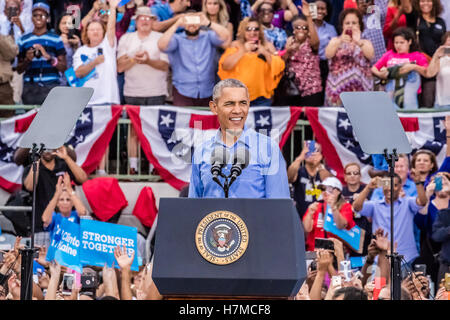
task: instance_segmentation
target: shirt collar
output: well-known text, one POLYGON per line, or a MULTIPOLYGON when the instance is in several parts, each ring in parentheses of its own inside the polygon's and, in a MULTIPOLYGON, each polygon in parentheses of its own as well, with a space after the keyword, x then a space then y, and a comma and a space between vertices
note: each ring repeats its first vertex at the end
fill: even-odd
POLYGON ((226 146, 222 139, 222 132, 221 128, 218 129, 214 138, 213 142, 213 146, 216 145, 221 145, 227 148, 236 148, 239 144, 243 145, 247 148, 249 148, 248 139, 245 138, 250 134, 251 130, 245 125, 242 133, 234 145, 230 147, 226 146))

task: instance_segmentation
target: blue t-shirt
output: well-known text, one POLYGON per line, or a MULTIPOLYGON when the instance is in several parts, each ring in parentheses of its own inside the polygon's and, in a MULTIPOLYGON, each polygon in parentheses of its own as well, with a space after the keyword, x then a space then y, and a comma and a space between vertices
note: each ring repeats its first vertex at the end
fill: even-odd
POLYGON ((53 236, 54 231, 56 231, 61 224, 63 219, 67 219, 71 222, 77 223, 78 224, 80 223, 80 219, 76 210, 72 210, 72 211, 69 217, 65 217, 60 213, 53 212, 52 215, 52 222, 43 230, 50 232, 50 238, 54 237, 53 236))
POLYGON ((150 7, 152 8, 151 9, 152 13, 156 15, 158 19, 158 21, 164 21, 169 19, 173 17, 174 13, 172 9, 169 4, 170 3, 157 3, 150 7))
MULTIPOLYGON (((47 53, 53 57, 56 57, 67 54, 65 48, 60 36, 50 31, 42 35, 38 36, 33 33, 29 33, 21 37, 18 44, 19 48, 19 58, 25 58, 27 50, 31 48, 35 44, 39 44, 43 46, 47 53)), ((24 82, 31 82, 32 78, 34 83, 46 83, 58 81, 60 77, 59 72, 56 68, 51 65, 51 61, 47 61, 43 56, 39 58, 34 57, 29 68, 24 72, 24 82)))

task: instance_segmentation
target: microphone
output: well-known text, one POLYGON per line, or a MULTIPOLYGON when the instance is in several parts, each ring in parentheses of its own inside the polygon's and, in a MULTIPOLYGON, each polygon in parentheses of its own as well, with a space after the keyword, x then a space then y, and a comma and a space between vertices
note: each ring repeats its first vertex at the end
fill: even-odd
POLYGON ((211 173, 213 176, 213 180, 217 182, 218 180, 218 176, 221 175, 222 169, 228 162, 230 157, 229 152, 222 146, 216 146, 213 150, 212 154, 211 155, 211 173))
POLYGON ((230 171, 231 175, 230 184, 231 185, 242 172, 242 170, 246 168, 248 165, 250 161, 250 154, 248 149, 242 147, 237 149, 233 159, 233 162, 232 167, 230 171))

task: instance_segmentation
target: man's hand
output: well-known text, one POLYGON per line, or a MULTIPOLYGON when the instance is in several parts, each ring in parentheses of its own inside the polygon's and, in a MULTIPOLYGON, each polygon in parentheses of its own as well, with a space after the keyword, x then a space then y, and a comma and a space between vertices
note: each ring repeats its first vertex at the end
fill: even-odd
POLYGON ((26 57, 25 55, 26 61, 27 59, 30 63, 34 58, 34 51, 35 51, 33 47, 29 48, 26 52, 26 57))
POLYGON ((374 189, 378 188, 378 181, 382 178, 378 177, 375 177, 371 179, 368 185, 367 185, 370 190, 374 190, 374 189))
POLYGON ((13 16, 10 21, 15 24, 22 30, 24 30, 23 26, 20 19, 19 15, 15 16, 13 16))
POLYGON ((138 53, 137 53, 134 58, 135 58, 136 62, 140 64, 146 64, 148 62, 149 58, 148 52, 147 51, 143 51, 138 53))
POLYGON ((51 59, 51 55, 47 53, 47 52, 44 47, 40 44, 34 44, 33 46, 35 49, 40 51, 42 55, 43 58, 47 60, 51 59))
POLYGON ((114 251, 114 255, 117 261, 120 268, 130 270, 134 259, 135 252, 133 252, 129 257, 127 251, 125 244, 123 247, 117 246, 114 251))
POLYGON ((62 146, 59 148, 54 152, 53 151, 53 155, 57 156, 63 160, 66 161, 69 156, 68 155, 67 150, 65 146, 62 146))

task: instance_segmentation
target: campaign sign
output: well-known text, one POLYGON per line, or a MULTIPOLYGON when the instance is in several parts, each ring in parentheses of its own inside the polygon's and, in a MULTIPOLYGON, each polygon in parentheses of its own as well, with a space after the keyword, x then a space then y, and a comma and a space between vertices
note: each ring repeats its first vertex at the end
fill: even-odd
POLYGON ((118 268, 117 262, 115 260, 114 250, 118 245, 121 246, 125 245, 129 256, 135 251, 134 259, 130 270, 138 271, 138 267, 137 228, 126 226, 91 220, 82 219, 80 227, 80 260, 83 265, 91 265, 103 267, 106 263, 110 268, 114 262, 115 262, 114 266, 118 268))
POLYGON ((353 250, 358 253, 362 253, 364 237, 364 231, 356 225, 352 228, 350 230, 337 228, 335 221, 334 223, 333 215, 329 206, 327 206, 327 213, 326 218, 324 224, 324 230, 333 234, 339 238, 347 244, 353 250))
POLYGON ((71 222, 67 219, 62 219, 60 224, 56 224, 52 239, 47 253, 46 260, 50 261, 55 260, 60 264, 76 271, 82 273, 82 267, 79 256, 80 252, 80 225, 76 223, 71 222))

